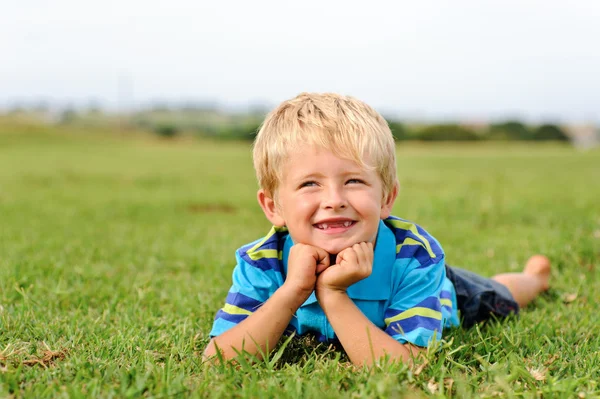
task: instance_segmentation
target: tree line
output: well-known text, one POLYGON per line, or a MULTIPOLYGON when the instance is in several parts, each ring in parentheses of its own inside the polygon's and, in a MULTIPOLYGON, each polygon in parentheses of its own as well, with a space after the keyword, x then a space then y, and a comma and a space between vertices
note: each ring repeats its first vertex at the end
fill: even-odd
MULTIPOLYGON (((399 141, 407 140, 428 141, 477 141, 486 140, 509 141, 569 141, 568 136, 562 128, 555 124, 544 124, 537 126, 529 126, 517 121, 511 121, 491 124, 487 126, 474 128, 466 125, 449 123, 424 125, 410 125, 395 121, 387 121, 395 139, 399 141)), ((199 135, 218 139, 253 140, 260 127, 260 123, 249 123, 227 124, 220 126, 207 126, 196 130, 199 135)), ((152 127, 153 131, 161 137, 173 137, 180 133, 183 129, 172 123, 161 123, 152 127)))

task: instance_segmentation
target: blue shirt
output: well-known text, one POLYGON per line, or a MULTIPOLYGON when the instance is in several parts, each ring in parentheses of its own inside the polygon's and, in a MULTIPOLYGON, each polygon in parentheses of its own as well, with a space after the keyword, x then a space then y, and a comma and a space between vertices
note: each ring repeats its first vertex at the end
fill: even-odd
MULTIPOLYGON (((417 224, 395 217, 380 221, 374 252, 373 270, 370 276, 348 287, 347 294, 368 319, 399 342, 427 346, 433 339, 441 340, 443 327, 459 324, 454 286, 446 276, 444 252, 437 241, 417 224)), ((286 229, 273 227, 267 236, 241 248, 236 252, 237 264, 233 272, 233 284, 226 299, 225 306, 217 313, 210 335, 217 336, 231 328, 254 312, 283 284, 287 271, 287 263, 290 249, 294 244, 286 229)), ((313 292, 296 312, 286 331, 301 334, 312 333, 322 341, 335 340, 335 334, 313 292)))

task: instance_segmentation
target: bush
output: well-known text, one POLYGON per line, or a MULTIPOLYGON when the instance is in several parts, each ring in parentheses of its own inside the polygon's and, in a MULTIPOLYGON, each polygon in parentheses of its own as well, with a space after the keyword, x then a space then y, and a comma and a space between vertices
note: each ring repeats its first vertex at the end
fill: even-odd
POLYGON ((60 113, 59 122, 59 123, 63 124, 67 124, 72 123, 76 120, 78 116, 76 111, 72 109, 69 108, 64 110, 60 113))
POLYGON ((178 127, 172 124, 161 124, 154 127, 154 132, 161 137, 166 138, 172 138, 176 136, 179 132, 179 131, 178 127))
POLYGON ((392 133, 395 140, 404 140, 408 138, 407 130, 405 126, 401 123, 399 122, 393 122, 393 121, 388 123, 390 129, 392 133))
POLYGON ((216 137, 221 138, 238 140, 242 140, 253 141, 257 134, 260 126, 259 124, 244 124, 240 125, 235 125, 231 126, 218 130, 216 137))
POLYGON ((489 132, 487 138, 494 140, 532 140, 532 133, 529 128, 522 123, 517 121, 508 121, 502 123, 494 124, 490 125, 489 132))
POLYGON ((432 125, 425 128, 416 134, 415 138, 419 140, 430 141, 469 141, 478 140, 479 136, 471 130, 459 125, 451 124, 442 124, 440 125, 432 125))
POLYGON ((540 125, 534 132, 533 135, 533 140, 547 140, 568 141, 569 139, 565 132, 559 127, 555 125, 551 124, 540 125))

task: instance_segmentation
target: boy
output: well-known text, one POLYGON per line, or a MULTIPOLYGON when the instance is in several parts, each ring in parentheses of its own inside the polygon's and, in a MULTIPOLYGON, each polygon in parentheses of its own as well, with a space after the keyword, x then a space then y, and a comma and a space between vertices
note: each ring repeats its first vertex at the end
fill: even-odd
POLYGON ((503 316, 515 313, 548 287, 550 264, 544 256, 535 256, 529 260, 523 273, 504 274, 487 279, 466 271, 445 266, 443 250, 436 240, 416 224, 391 216, 391 211, 398 192, 395 157, 395 143, 386 121, 369 106, 353 98, 332 94, 303 94, 284 102, 267 116, 255 140, 253 152, 254 165, 260 188, 257 195, 260 206, 273 227, 267 236, 236 251, 237 265, 233 273, 233 283, 224 306, 217 314, 210 334, 212 338, 204 353, 205 357, 213 357, 218 349, 224 359, 232 359, 242 349, 252 354, 266 353, 273 349, 284 333, 315 334, 323 341, 338 339, 354 365, 370 364, 387 355, 392 360, 407 361, 434 340, 440 340, 442 328, 461 324, 468 326, 494 315, 503 316))

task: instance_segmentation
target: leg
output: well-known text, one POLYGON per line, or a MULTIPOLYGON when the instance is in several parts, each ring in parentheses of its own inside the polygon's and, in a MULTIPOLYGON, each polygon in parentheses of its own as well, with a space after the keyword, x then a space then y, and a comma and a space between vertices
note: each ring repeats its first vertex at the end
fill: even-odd
POLYGON ((506 286, 513 296, 514 300, 518 303, 520 307, 524 307, 541 293, 549 288, 550 266, 550 261, 545 256, 539 255, 535 255, 528 260, 523 272, 519 273, 506 273, 493 276, 492 279, 506 286))

